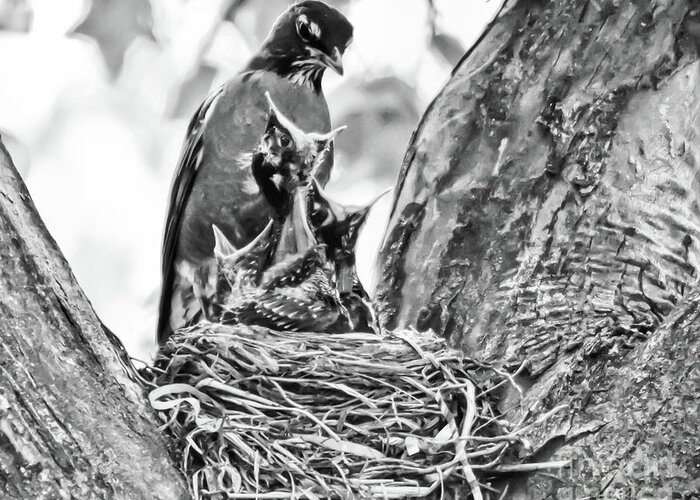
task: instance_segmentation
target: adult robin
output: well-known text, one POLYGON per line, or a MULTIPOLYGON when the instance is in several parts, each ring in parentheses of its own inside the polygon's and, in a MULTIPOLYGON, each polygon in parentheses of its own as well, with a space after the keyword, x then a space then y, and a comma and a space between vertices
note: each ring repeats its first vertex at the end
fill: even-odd
MULTIPOLYGON (((192 321, 202 310, 192 286, 206 286, 212 279, 214 238, 211 227, 213 223, 237 247, 245 245, 261 232, 272 215, 272 210, 263 198, 250 170, 252 153, 266 125, 268 106, 263 95, 267 90, 284 113, 304 130, 327 132, 330 128, 329 114, 321 83, 325 69, 330 68, 342 75, 342 55, 352 39, 353 27, 339 11, 319 1, 303 1, 293 5, 278 18, 260 49, 243 70, 205 99, 190 122, 171 190, 162 253, 162 283, 157 334, 159 344, 163 343, 174 330, 192 321)), ((333 162, 332 149, 315 173, 322 186, 328 179, 333 162)))

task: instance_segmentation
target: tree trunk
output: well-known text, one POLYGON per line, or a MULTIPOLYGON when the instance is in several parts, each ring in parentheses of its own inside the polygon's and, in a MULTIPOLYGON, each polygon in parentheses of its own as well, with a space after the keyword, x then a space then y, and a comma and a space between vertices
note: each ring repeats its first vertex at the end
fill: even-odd
POLYGON ((513 479, 509 492, 537 498, 550 494, 562 498, 591 495, 638 496, 628 489, 646 485, 655 497, 675 491, 700 491, 697 389, 699 385, 697 357, 698 293, 687 294, 696 283, 700 259, 700 6, 693 0, 590 0, 522 0, 509 5, 454 71, 451 79, 431 105, 410 142, 399 180, 389 227, 379 257, 377 297, 381 322, 389 328, 411 326, 438 331, 473 355, 514 368, 526 363, 518 378, 525 395, 507 394, 502 403, 513 423, 527 414, 538 416, 563 403, 569 408, 530 432, 536 459, 570 457, 573 467, 554 476, 513 479))
POLYGON ((78 498, 173 499, 189 497, 183 480, 171 462, 164 441, 156 430, 155 417, 146 404, 141 389, 130 378, 123 362, 126 353, 116 339, 106 333, 76 281, 56 244, 48 233, 5 149, 0 142, 0 335, 2 346, 0 357, 0 497, 26 499, 78 498))

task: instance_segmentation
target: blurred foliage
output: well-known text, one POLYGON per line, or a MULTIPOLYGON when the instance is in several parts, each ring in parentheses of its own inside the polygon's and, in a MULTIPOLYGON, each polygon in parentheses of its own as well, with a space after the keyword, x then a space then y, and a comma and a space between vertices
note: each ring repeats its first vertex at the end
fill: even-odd
POLYGON ((444 58, 451 66, 455 66, 464 54, 465 50, 463 42, 455 36, 453 36, 443 30, 440 25, 440 14, 434 0, 427 0, 428 4, 428 20, 431 30, 430 42, 434 50, 441 54, 444 58))
POLYGON ((32 9, 27 0, 0 0, 0 31, 7 31, 24 32, 28 31, 31 25, 32 17, 32 9))
POLYGON ((393 185, 410 134, 420 118, 417 95, 415 89, 402 80, 392 75, 364 81, 347 81, 336 92, 344 97, 335 107, 336 121, 347 125, 348 129, 336 139, 339 158, 338 167, 339 175, 376 180, 383 185, 393 185), (351 173, 346 171, 352 169, 351 173))
POLYGON ((212 84, 217 74, 217 68, 207 63, 202 62, 195 73, 184 80, 180 86, 170 118, 189 116, 194 106, 201 102, 201 98, 212 88, 212 84))
MULTIPOLYGON (((291 0, 0 0, 0 60, 4 61, 0 81, 0 132, 27 182, 39 210, 103 320, 122 337, 131 353, 146 357, 153 347, 156 304, 160 275, 160 246, 167 194, 188 119, 208 92, 241 69, 291 0)), ((334 123, 350 126, 338 139, 336 166, 328 191, 344 202, 362 203, 395 181, 408 140, 424 109, 447 78, 454 62, 476 37, 496 5, 482 0, 338 0, 328 2, 344 11, 355 26, 355 40, 345 57, 346 76, 327 75, 324 84, 334 123)), ((390 200, 385 199, 379 212, 373 214, 359 244, 358 265, 364 279, 381 237, 390 200)))
POLYGON ((148 0, 90 0, 86 16, 72 32, 92 38, 97 43, 107 65, 113 75, 117 75, 121 69, 126 51, 138 37, 145 36, 154 39, 152 28, 153 21, 151 6, 148 0))

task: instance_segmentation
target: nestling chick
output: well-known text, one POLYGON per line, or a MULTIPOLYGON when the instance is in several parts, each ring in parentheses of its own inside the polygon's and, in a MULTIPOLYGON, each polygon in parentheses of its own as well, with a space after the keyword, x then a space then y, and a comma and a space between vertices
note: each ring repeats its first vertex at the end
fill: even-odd
POLYGON ((356 267, 356 247, 360 230, 365 223, 370 210, 383 196, 390 192, 392 188, 385 190, 367 204, 358 206, 342 204, 334 200, 325 192, 318 182, 314 181, 314 192, 312 196, 311 222, 319 240, 327 246, 327 255, 334 265, 341 302, 347 310, 356 331, 379 333, 379 327, 370 298, 358 277, 356 267))
POLYGON ((318 242, 309 223, 308 206, 314 169, 323 160, 323 156, 335 136, 342 128, 326 134, 306 133, 281 114, 267 94, 270 110, 267 127, 251 165, 254 177, 274 214, 271 223, 252 244, 241 250, 235 250, 222 234, 215 229, 217 244, 216 257, 219 262, 219 274, 225 281, 217 299, 220 304, 219 321, 265 326, 281 330, 308 331, 350 331, 352 327, 347 312, 341 303, 335 280, 335 267, 327 258, 325 246, 318 242))

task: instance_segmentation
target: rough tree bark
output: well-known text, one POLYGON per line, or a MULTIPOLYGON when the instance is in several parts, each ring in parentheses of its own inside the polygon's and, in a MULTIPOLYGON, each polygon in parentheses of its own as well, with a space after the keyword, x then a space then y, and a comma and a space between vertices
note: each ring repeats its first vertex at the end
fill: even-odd
POLYGON ((164 441, 157 431, 154 414, 147 407, 140 389, 129 377, 121 361, 125 353, 116 339, 109 338, 40 218, 4 147, 0 141, 0 343, 0 497, 24 499, 92 498, 157 499, 169 500, 189 497, 183 480, 171 462, 164 441))
POLYGON ((696 292, 700 255, 700 3, 690 0, 524 0, 511 2, 457 67, 448 83, 431 105, 410 143, 399 179, 389 226, 378 260, 380 321, 389 328, 411 326, 439 331, 471 354, 515 369, 526 362, 518 377, 525 394, 505 394, 501 406, 513 423, 525 415, 538 416, 564 403, 568 407, 530 432, 536 460, 570 458, 573 466, 566 470, 510 479, 512 497, 578 498, 598 495, 633 499, 647 493, 656 498, 685 493, 700 494, 700 443, 698 338, 700 295, 696 292))

